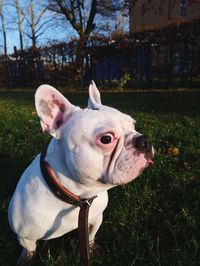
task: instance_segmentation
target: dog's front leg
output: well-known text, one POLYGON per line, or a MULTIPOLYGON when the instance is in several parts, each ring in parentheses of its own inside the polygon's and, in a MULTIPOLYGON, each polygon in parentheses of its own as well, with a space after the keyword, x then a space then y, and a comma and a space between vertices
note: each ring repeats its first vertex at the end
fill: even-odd
POLYGON ((92 250, 95 249, 95 243, 94 245, 95 240, 95 236, 102 222, 103 218, 103 214, 100 214, 95 220, 89 223, 89 236, 90 252, 94 251, 92 250))
POLYGON ((19 258, 17 262, 18 265, 22 266, 29 265, 29 264, 32 260, 36 253, 36 240, 28 239, 29 238, 18 237, 19 242, 23 249, 19 258))

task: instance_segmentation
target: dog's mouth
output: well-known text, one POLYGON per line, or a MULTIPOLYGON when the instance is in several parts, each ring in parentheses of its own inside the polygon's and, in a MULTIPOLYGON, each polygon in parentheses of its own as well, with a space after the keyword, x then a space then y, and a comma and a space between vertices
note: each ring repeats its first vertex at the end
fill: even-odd
POLYGON ((154 156, 154 149, 152 146, 150 153, 149 151, 146 155, 145 153, 145 156, 147 160, 146 167, 147 167, 154 164, 153 158, 154 156))
POLYGON ((140 171, 139 169, 139 174, 137 175, 139 175, 147 168, 154 164, 154 161, 152 160, 153 158, 153 153, 149 153, 151 154, 145 155, 146 161, 146 163, 144 167, 141 167, 140 171))
POLYGON ((138 167, 143 166, 148 167, 148 166, 153 164, 154 163, 152 159, 153 159, 153 154, 154 154, 153 150, 150 152, 146 153, 138 151, 139 150, 132 149, 131 151, 126 153, 123 157, 123 158, 119 160, 118 167, 119 169, 128 167, 129 166, 132 168, 137 162, 138 167))
POLYGON ((136 149, 131 149, 127 150, 123 157, 121 156, 118 157, 115 163, 115 166, 111 175, 109 176, 108 176, 107 180, 104 180, 105 183, 109 183, 113 185, 122 185, 128 183, 132 181, 137 177, 148 167, 154 164, 153 159, 154 154, 154 150, 152 147, 152 150, 147 153, 141 152, 136 149))
POLYGON ((149 159, 147 161, 146 167, 147 167, 154 164, 153 160, 149 159))

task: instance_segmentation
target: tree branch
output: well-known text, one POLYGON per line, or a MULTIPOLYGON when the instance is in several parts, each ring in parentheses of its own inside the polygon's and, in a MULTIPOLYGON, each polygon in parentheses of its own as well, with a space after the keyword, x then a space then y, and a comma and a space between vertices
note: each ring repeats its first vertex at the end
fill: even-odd
POLYGON ((37 30, 35 30, 36 35, 46 24, 47 24, 51 21, 52 21, 51 17, 50 19, 45 21, 39 26, 37 30))
MULTIPOLYGON (((74 12, 73 7, 71 11, 65 4, 64 6, 64 1, 60 0, 56 0, 53 2, 56 2, 59 8, 60 9, 53 7, 49 6, 49 10, 62 14, 63 14, 70 23, 75 30, 76 30, 79 35, 81 35, 83 31, 83 30, 80 25, 76 21, 75 13, 72 12, 74 12)), ((73 1, 70 2, 73 4, 73 1)))
POLYGON ((37 25, 40 21, 45 12, 48 10, 48 7, 45 7, 41 12, 38 17, 35 23, 36 27, 37 25))
POLYGON ((86 29, 85 30, 85 34, 88 35, 90 34, 95 27, 95 25, 93 24, 95 16, 97 12, 97 0, 92 0, 90 12, 89 17, 87 23, 86 29))

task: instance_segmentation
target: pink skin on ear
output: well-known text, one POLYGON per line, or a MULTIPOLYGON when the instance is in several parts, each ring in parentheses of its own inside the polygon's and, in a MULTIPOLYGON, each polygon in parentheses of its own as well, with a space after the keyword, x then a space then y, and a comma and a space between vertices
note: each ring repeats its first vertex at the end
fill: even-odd
POLYGON ((65 107, 64 103, 62 103, 59 99, 58 100, 54 94, 51 94, 51 96, 46 98, 42 99, 39 101, 40 111, 42 115, 41 118, 42 118, 41 123, 43 131, 48 132, 48 130, 55 129, 55 130, 59 128, 63 122, 63 118, 66 107, 65 107))
POLYGON ((55 89, 52 87, 48 85, 43 85, 38 88, 35 97, 36 108, 39 118, 40 116, 40 120, 41 126, 43 131, 50 134, 54 137, 58 138, 58 130, 62 124, 66 121, 67 117, 71 112, 73 105, 60 93, 55 89))

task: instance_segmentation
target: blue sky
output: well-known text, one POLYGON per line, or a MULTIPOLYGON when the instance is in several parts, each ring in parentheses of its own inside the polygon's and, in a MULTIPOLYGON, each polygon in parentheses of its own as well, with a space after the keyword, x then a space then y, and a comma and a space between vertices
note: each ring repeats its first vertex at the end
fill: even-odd
MULTIPOLYGON (((56 14, 53 20, 52 17, 52 12, 47 11, 43 17, 40 24, 37 26, 39 27, 46 21, 52 20, 47 24, 47 27, 43 34, 38 38, 37 44, 38 46, 43 45, 49 44, 54 41, 69 41, 72 37, 76 37, 77 34, 68 23, 65 18, 61 20, 56 14)), ((4 0, 3 11, 5 22, 6 31, 7 39, 7 45, 8 53, 13 53, 13 47, 16 46, 18 50, 20 48, 19 37, 19 33, 17 27, 17 15, 16 8, 12 4, 15 0, 4 0)), ((96 17, 96 22, 98 26, 106 26, 106 23, 112 27, 116 27, 117 20, 119 20, 119 16, 116 16, 116 19, 111 20, 104 18, 104 19, 96 17)), ((46 1, 44 0, 34 0, 35 8, 35 17, 38 18, 43 8, 42 4, 46 1)), ((29 1, 22 0, 18 0, 23 11, 26 12, 28 9, 29 1)), ((31 47, 31 40, 27 37, 25 33, 23 35, 24 48, 31 47)), ((3 34, 0 26, 0 51, 1 55, 4 51, 3 42, 3 34)), ((23 28, 26 33, 30 32, 30 26, 29 28, 25 19, 24 21, 23 28)), ((124 23, 128 24, 127 21, 124 23)), ((27 15, 27 19, 29 16, 27 15)), ((126 19, 126 18, 120 17, 126 19)))
MULTIPOLYGON (((67 34, 67 28, 66 30, 63 28, 59 27, 55 28, 50 28, 39 38, 38 42, 38 46, 44 44, 48 44, 51 42, 60 40, 61 41, 69 40, 70 37, 73 36, 72 32, 69 33, 71 34, 67 34)), ((17 30, 10 30, 12 31, 7 31, 7 39, 8 53, 12 53, 13 51, 13 47, 16 46, 18 50, 20 48, 19 39, 19 34, 17 30)), ((24 39, 24 44, 25 48, 30 46, 31 45, 31 41, 29 39, 25 38, 24 39)), ((1 36, 0 49, 0 53, 3 53, 3 41, 1 36)))
MULTIPOLYGON (((37 41, 37 45, 48 44, 54 41, 68 41, 72 36, 76 36, 76 34, 71 27, 67 24, 66 20, 62 21, 52 19, 47 25, 48 25, 46 29, 43 34, 39 37, 37 41)), ((3 8, 3 12, 5 23, 7 41, 7 45, 8 53, 13 53, 13 47, 16 46, 18 50, 20 47, 19 37, 19 33, 17 27, 17 17, 16 8, 12 5, 13 1, 12 0, 8 0, 3 2, 4 3, 3 8)), ((42 19, 40 24, 38 24, 38 28, 43 23, 53 17, 51 12, 46 12, 42 19)), ((38 6, 37 1, 34 1, 35 5, 35 12, 36 20, 39 15, 41 11, 41 6, 39 6, 42 2, 38 0, 39 5, 38 6)), ((3 34, 1 24, 0 25, 0 51, 1 55, 4 51, 3 42, 3 34)), ((23 36, 24 48, 31 46, 31 41, 24 32, 23 36)), ((24 12, 27 8, 29 1, 19 0, 19 2, 24 12)), ((27 22, 24 20, 23 28, 26 33, 30 32, 30 27, 28 27, 27 22)))

